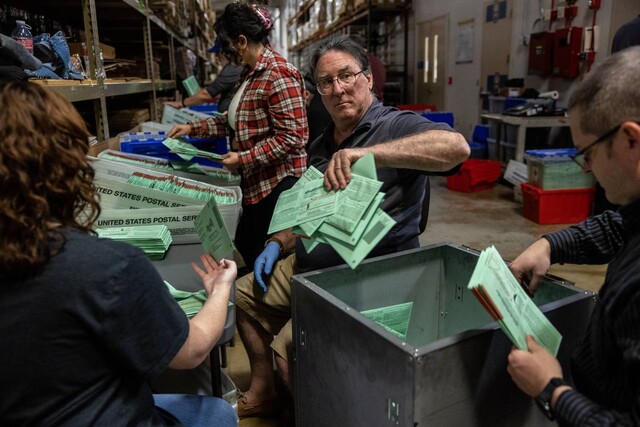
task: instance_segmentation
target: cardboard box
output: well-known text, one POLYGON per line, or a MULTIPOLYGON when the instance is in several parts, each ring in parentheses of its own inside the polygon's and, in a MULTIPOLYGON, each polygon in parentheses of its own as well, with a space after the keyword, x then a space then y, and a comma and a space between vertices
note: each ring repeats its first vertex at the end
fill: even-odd
POLYGON ((107 140, 98 142, 95 140, 90 143, 90 147, 87 155, 95 157, 100 153, 105 150, 110 149, 120 151, 120 136, 132 132, 137 132, 141 131, 141 126, 136 126, 131 129, 125 132, 120 133, 113 137, 107 140))
MULTIPOLYGON (((115 48, 109 45, 100 42, 100 47, 103 53, 103 59, 115 59, 116 55, 115 48)), ((77 54, 83 57, 82 43, 68 43, 69 48, 71 55, 77 54)))

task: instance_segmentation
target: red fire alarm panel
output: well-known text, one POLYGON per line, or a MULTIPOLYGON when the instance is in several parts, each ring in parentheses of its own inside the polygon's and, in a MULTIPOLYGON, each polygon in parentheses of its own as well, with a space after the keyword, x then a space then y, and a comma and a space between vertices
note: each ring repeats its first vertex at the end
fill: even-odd
POLYGON ((552 74, 556 76, 573 78, 579 75, 579 55, 582 49, 582 40, 584 29, 581 27, 571 27, 556 30, 554 34, 553 57, 553 69, 552 74))
POLYGON ((528 69, 528 74, 541 75, 548 75, 552 73, 553 57, 554 33, 550 32, 539 32, 530 35, 528 69))

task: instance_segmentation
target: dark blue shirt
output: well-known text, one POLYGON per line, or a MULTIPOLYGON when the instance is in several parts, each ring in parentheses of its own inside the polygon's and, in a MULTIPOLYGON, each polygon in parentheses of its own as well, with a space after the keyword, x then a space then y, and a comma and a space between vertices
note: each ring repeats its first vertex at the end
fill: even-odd
MULTIPOLYGON (((383 106, 379 101, 375 100, 352 134, 337 147, 333 138, 334 124, 330 123, 323 134, 307 147, 308 165, 315 167, 324 173, 334 153, 340 149, 372 146, 430 130, 454 130, 445 123, 434 123, 423 117, 412 112, 398 110, 393 107, 383 106)), ((408 169, 386 168, 377 168, 378 180, 384 182, 381 191, 386 194, 381 208, 391 216, 397 223, 372 251, 369 256, 377 256, 402 250, 419 247, 419 225, 422 203, 425 196, 425 187, 428 192, 428 177, 424 172, 408 169)), ((308 255, 299 238, 295 249, 298 271, 303 272, 333 266, 344 263, 342 259, 329 245, 320 244, 308 255)))
POLYGON ((635 201, 616 212, 607 211, 600 215, 589 218, 576 226, 545 236, 551 243, 552 262, 561 262, 599 264, 609 262, 604 283, 598 294, 598 300, 582 340, 573 354, 571 372, 576 389, 562 393, 556 405, 555 412, 561 425, 583 426, 640 425, 640 262, 640 201, 635 201))

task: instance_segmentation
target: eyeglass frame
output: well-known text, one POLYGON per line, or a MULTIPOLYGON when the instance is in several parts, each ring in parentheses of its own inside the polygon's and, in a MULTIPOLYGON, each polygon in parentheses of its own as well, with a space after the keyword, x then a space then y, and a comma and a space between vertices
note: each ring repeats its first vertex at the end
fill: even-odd
POLYGON ((586 156, 595 146, 610 139, 611 137, 615 136, 625 122, 619 124, 599 137, 594 141, 570 157, 580 168, 584 170, 586 166, 590 166, 591 159, 586 156))
POLYGON ((348 73, 351 74, 357 79, 357 76, 364 73, 367 70, 363 69, 356 73, 349 70, 342 71, 332 77, 328 77, 324 78, 316 83, 316 88, 319 94, 325 96, 330 94, 331 92, 324 93, 320 86, 326 82, 330 83, 331 90, 333 90, 334 82, 337 80, 339 84, 342 88, 349 87, 355 83, 355 78, 353 82, 346 85, 340 81, 339 75, 348 73))

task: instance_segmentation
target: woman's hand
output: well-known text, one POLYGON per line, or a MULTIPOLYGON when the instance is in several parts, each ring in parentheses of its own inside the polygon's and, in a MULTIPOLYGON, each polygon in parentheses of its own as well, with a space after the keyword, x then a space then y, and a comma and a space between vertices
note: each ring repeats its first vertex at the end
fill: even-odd
POLYGON ((176 138, 184 136, 189 135, 192 130, 192 128, 190 124, 177 124, 171 129, 167 135, 168 137, 172 138, 176 138))
POLYGON ((240 161, 237 152, 230 152, 225 155, 224 154, 224 159, 222 162, 225 167, 231 171, 234 172, 240 167, 240 161))
POLYGON ((201 277, 203 284, 208 296, 210 296, 214 293, 216 288, 222 286, 231 286, 235 280, 237 273, 237 267, 234 261, 223 259, 218 263, 210 254, 204 254, 199 257, 205 270, 200 268, 197 264, 192 262, 191 265, 194 270, 201 277))

